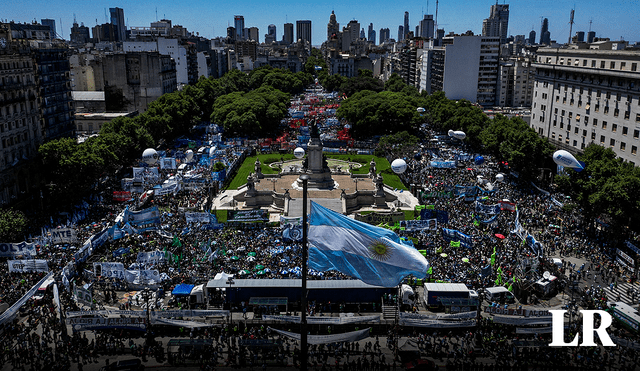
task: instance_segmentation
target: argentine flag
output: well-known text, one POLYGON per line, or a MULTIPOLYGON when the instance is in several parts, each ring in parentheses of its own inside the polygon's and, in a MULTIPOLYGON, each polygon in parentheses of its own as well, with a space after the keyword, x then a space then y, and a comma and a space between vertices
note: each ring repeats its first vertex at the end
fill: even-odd
POLYGON ((311 201, 311 212, 309 216, 309 268, 319 271, 336 270, 342 273, 361 280, 368 284, 386 287, 396 287, 407 275, 413 275, 418 278, 424 278, 429 267, 426 258, 420 254, 418 250, 402 243, 400 239, 394 232, 349 218, 319 205, 311 201))

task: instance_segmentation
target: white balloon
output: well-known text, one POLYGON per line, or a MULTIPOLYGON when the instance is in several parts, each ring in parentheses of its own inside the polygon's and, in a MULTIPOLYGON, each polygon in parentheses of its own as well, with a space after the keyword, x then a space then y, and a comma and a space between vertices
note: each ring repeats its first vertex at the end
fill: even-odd
POLYGON ((209 151, 209 157, 214 157, 215 155, 215 153, 217 149, 216 147, 211 147, 209 151))
POLYGON ((565 150, 557 150, 553 155, 553 159, 555 163, 561 166, 568 167, 576 169, 583 169, 583 167, 574 156, 565 150))
POLYGON ((420 114, 421 113, 425 112, 425 108, 421 107, 418 107, 417 110, 420 114))
POLYGON ((191 150, 187 150, 185 156, 187 162, 190 162, 194 155, 194 152, 191 150))
POLYGON ((504 175, 500 173, 496 175, 496 181, 501 182, 504 180, 504 175))
POLYGON ((145 149, 142 155, 142 160, 149 165, 153 165, 157 163, 159 157, 157 152, 155 149, 151 148, 146 148, 148 149, 145 149))
POLYGON ((453 136, 454 131, 453 130, 449 130, 448 133, 449 136, 453 136))
POLYGON ((300 147, 297 147, 294 151, 294 156, 298 159, 300 159, 304 157, 305 153, 304 149, 300 147))
POLYGON ((397 174, 402 174, 406 170, 407 166, 406 162, 402 159, 396 159, 392 162, 391 167, 392 171, 397 174))
POLYGON ((462 140, 466 138, 466 134, 462 131, 453 131, 452 136, 455 138, 462 140))

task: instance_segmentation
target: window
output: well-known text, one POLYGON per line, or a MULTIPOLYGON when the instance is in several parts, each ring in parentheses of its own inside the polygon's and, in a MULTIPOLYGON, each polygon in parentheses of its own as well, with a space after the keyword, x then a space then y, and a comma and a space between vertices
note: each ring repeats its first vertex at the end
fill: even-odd
POLYGON ((633 137, 634 139, 638 139, 640 136, 640 130, 636 129, 634 131, 633 137))
POLYGON ((565 110, 562 110, 561 112, 561 116, 564 116, 565 114, 565 110))
POLYGON ((637 114, 636 115, 636 122, 640 122, 640 113, 639 113, 637 114))
POLYGON ((587 130, 583 130, 582 135, 584 137, 588 136, 587 135, 587 130))
POLYGON ((632 63, 631 67, 631 71, 635 72, 636 70, 637 72, 637 63, 632 63))
POLYGON ((604 69, 605 67, 605 61, 601 61, 600 68, 604 69))
POLYGON ((620 70, 624 70, 626 66, 626 62, 621 62, 620 66, 620 70))
POLYGON ((608 114, 609 110, 609 106, 605 106, 604 109, 604 114, 608 114))
POLYGON ((616 108, 614 110, 614 117, 618 117, 619 115, 619 110, 620 109, 616 108))
POLYGON ((584 119, 585 126, 586 125, 589 123, 589 116, 585 116, 584 119))
POLYGON ((575 139, 573 142, 573 146, 576 147, 577 146, 577 142, 575 139))
POLYGON ((577 127, 575 127, 574 133, 577 134, 579 133, 579 128, 577 127))
POLYGON ((626 112, 625 110, 624 118, 625 120, 629 120, 630 115, 630 111, 628 109, 626 112))
POLYGON ((621 151, 625 151, 626 149, 626 144, 625 142, 621 142, 620 145, 620 149, 621 151))
POLYGON ((603 121, 602 124, 602 129, 607 129, 607 121, 603 121))
POLYGON ((595 112, 599 112, 599 107, 600 107, 598 102, 597 104, 596 102, 595 111, 595 112))
POLYGON ((637 145, 636 147, 635 145, 631 147, 631 153, 634 155, 638 154, 637 153, 637 145))
POLYGON ((610 146, 613 147, 615 146, 615 140, 616 139, 612 138, 610 140, 610 146))
POLYGON ((628 129, 625 125, 622 129, 622 134, 626 136, 628 133, 628 129))
POLYGON ((596 135, 595 131, 593 131, 591 137, 592 140, 595 140, 596 139, 596 135))
POLYGON ((606 93, 606 99, 610 99, 611 97, 611 93, 612 92, 608 91, 606 93))
POLYGON ((585 59, 584 58, 582 66, 585 66, 586 68, 588 61, 585 59))
POLYGON ((593 126, 597 126, 598 124, 598 119, 594 118, 593 121, 593 126))
POLYGON ((594 68, 596 67, 596 61, 594 60, 592 60, 591 67, 594 68))
POLYGON ((611 61, 610 64, 610 69, 615 69, 615 61, 611 61))

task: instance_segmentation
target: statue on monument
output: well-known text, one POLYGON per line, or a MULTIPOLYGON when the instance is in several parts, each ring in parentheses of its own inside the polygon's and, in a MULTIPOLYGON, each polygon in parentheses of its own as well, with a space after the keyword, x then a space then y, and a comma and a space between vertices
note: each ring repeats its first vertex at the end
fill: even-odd
POLYGON ((374 160, 372 159, 370 163, 369 176, 369 177, 374 178, 375 178, 376 174, 376 164, 374 160))
POLYGON ((310 133, 310 137, 313 138, 319 138, 319 131, 317 125, 316 120, 314 119, 311 124, 310 133))

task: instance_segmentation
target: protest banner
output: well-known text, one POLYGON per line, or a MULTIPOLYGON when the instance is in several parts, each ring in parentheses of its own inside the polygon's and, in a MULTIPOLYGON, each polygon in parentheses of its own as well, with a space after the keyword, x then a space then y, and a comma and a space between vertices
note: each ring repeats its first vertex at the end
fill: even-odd
POLYGON ((59 228, 50 230, 51 242, 55 244, 68 243, 74 243, 77 241, 75 228, 59 228))
POLYGON ((30 243, 24 242, 18 243, 0 243, 0 257, 7 257, 28 256, 32 256, 36 255, 36 248, 34 243, 30 243))
POLYGON ((24 273, 31 272, 49 272, 48 264, 46 260, 33 260, 8 260, 8 268, 10 272, 24 273))

